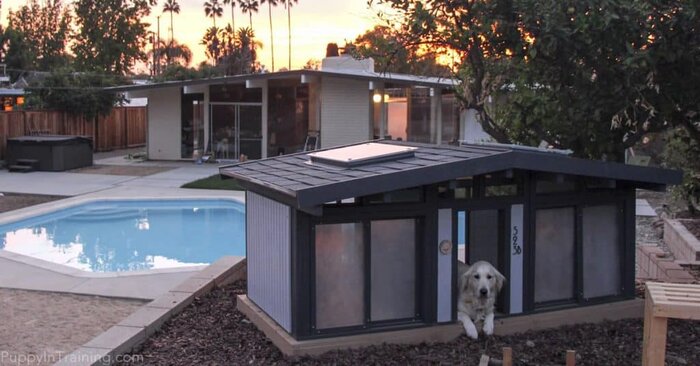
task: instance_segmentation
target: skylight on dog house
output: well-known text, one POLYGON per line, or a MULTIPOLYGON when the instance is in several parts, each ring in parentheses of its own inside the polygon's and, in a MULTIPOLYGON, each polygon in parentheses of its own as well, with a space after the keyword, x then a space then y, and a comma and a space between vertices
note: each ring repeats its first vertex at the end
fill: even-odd
POLYGON ((519 314, 519 321, 551 311, 577 311, 587 306, 598 315, 618 316, 627 311, 634 296, 635 256, 635 189, 664 190, 668 184, 679 184, 682 175, 678 171, 579 159, 542 150, 488 145, 440 146, 390 141, 377 141, 309 153, 301 153, 242 163, 222 168, 220 174, 233 178, 246 189, 248 294, 239 298, 239 307, 287 354, 317 352, 333 347, 351 347, 376 342, 447 341, 466 331, 472 338, 508 330, 508 320, 519 314), (335 337, 336 342, 318 340, 335 337))

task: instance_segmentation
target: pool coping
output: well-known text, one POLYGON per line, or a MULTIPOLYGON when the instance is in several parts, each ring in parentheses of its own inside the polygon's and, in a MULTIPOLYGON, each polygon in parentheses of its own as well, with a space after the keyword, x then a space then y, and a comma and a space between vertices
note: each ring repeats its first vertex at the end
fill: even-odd
POLYGON ((220 287, 233 282, 246 276, 246 262, 245 257, 226 256, 221 258, 202 270, 196 273, 174 288, 143 306, 129 316, 69 354, 61 358, 54 366, 108 365, 119 361, 119 357, 132 351, 144 342, 159 329, 169 319, 180 312, 197 298, 209 292, 215 287, 220 287))

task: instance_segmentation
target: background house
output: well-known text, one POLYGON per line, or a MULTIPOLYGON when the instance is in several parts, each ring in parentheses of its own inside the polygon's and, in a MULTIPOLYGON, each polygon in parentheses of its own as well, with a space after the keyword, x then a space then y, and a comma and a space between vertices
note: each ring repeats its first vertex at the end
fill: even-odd
POLYGON ((254 159, 302 151, 309 136, 319 136, 308 141, 312 148, 324 148, 379 138, 427 143, 448 143, 466 139, 466 131, 473 133, 473 126, 467 125, 468 113, 460 112, 454 92, 454 80, 398 74, 375 72, 373 59, 356 60, 348 56, 324 58, 321 70, 300 70, 232 76, 206 79, 113 87, 110 91, 125 92, 128 98, 148 98, 148 128, 147 151, 149 158, 166 160, 191 159, 196 155, 210 153, 218 159, 237 159, 242 154, 254 159))

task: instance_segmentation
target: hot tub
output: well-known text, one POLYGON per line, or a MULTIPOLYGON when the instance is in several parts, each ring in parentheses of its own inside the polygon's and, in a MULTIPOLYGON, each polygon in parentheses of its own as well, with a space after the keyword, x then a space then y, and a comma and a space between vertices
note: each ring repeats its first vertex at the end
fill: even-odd
POLYGON ((92 141, 88 138, 77 136, 49 135, 44 135, 40 136, 26 136, 11 138, 7 139, 7 161, 8 165, 14 165, 23 160, 36 160, 35 169, 43 171, 63 171, 92 165, 93 161, 92 141))

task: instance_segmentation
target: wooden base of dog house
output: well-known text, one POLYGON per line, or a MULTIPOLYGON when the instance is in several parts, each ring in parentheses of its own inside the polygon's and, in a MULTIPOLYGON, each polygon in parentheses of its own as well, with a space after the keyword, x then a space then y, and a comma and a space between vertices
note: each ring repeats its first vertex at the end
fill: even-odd
MULTIPOLYGON (((238 310, 245 314, 272 342, 286 356, 318 355, 328 351, 340 349, 357 348, 385 343, 402 344, 411 344, 445 342, 449 342, 465 332, 459 323, 392 331, 298 341, 291 336, 245 295, 238 295, 237 306, 238 310)), ((581 323, 592 323, 608 320, 616 320, 628 318, 641 318, 643 314, 643 299, 637 299, 549 312, 536 314, 510 317, 495 320, 495 332, 498 336, 524 332, 530 330, 537 330, 581 323)))

